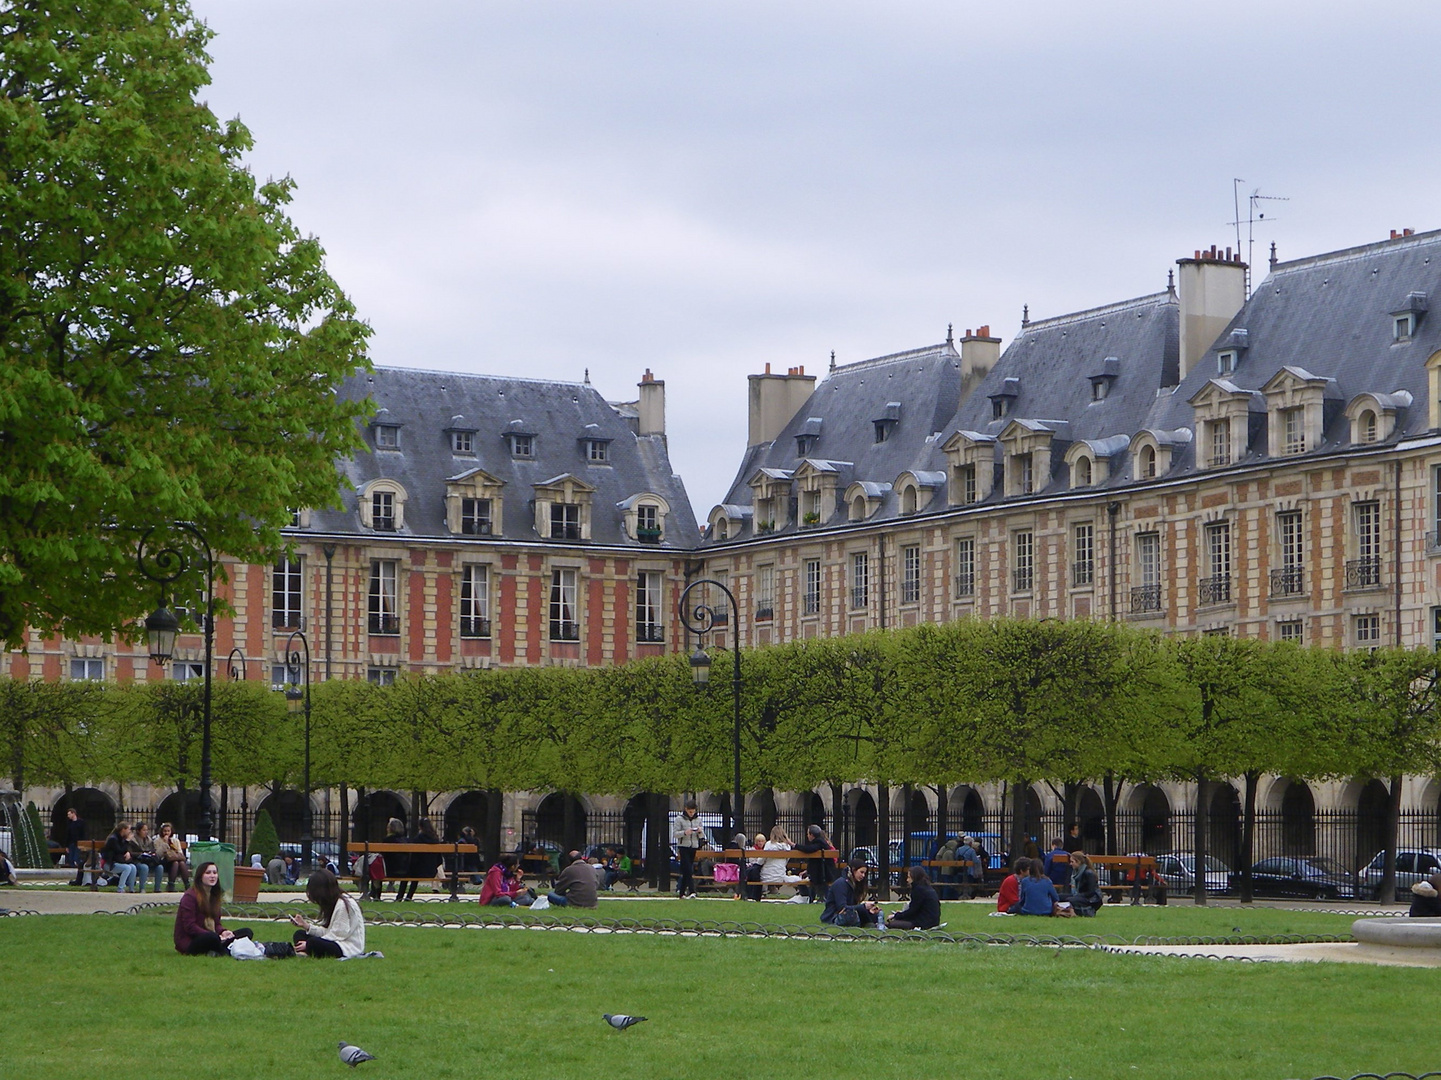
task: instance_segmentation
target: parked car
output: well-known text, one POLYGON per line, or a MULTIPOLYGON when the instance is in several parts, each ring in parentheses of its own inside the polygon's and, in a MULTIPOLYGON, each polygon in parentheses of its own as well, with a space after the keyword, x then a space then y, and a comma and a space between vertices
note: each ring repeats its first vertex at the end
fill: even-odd
MULTIPOLYGON (((1261 896, 1316 898, 1321 899, 1352 899, 1355 895, 1354 883, 1342 866, 1333 859, 1322 856, 1302 857, 1274 857, 1258 861, 1252 868, 1253 894, 1261 896)), ((1232 889, 1239 889, 1241 874, 1232 871, 1230 878, 1232 889)))
MULTIPOLYGON (((1195 884, 1195 856, 1191 853, 1169 853, 1154 855, 1159 875, 1166 882, 1168 889, 1173 895, 1194 893, 1195 884)), ((1232 871, 1225 863, 1213 856, 1208 855, 1206 860, 1205 883, 1207 892, 1213 894, 1224 894, 1230 891, 1230 878, 1232 871)))
MULTIPOLYGON (((1441 871, 1441 854, 1424 850, 1397 850, 1396 855, 1396 895, 1398 900, 1409 898, 1411 885, 1423 878, 1441 871)), ((1383 877, 1385 852, 1381 850, 1359 873, 1359 896, 1364 899, 1373 899, 1383 877)))

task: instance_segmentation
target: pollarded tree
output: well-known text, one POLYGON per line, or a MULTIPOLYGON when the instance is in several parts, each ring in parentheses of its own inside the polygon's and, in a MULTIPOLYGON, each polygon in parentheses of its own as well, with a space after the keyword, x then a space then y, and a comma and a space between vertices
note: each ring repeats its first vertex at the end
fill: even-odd
POLYGON ((0 570, 0 642, 20 644, 27 626, 71 636, 112 633, 154 604, 154 587, 136 571, 137 531, 161 520, 198 522, 218 551, 257 560, 278 551, 291 508, 331 504, 339 487, 333 462, 354 447, 359 403, 340 401, 335 392, 342 378, 364 366, 365 327, 326 270, 317 240, 301 236, 286 215, 290 180, 258 184, 241 162, 251 137, 237 119, 221 125, 198 96, 209 80, 205 45, 210 35, 181 0, 80 0, 67 4, 0 4, 0 570))

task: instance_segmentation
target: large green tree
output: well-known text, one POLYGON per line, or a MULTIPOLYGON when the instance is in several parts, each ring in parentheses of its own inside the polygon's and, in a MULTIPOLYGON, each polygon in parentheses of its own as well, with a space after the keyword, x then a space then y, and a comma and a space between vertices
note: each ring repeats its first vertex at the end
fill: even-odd
POLYGON ((205 46, 210 34, 181 0, 79 0, 64 4, 0 1, 0 642, 19 645, 27 626, 71 635, 112 632, 153 603, 153 590, 136 571, 134 552, 139 530, 159 520, 198 522, 218 551, 258 559, 278 549, 289 508, 333 503, 339 485, 333 461, 353 448, 357 405, 336 398, 338 382, 365 365, 366 328, 325 270, 319 242, 300 235, 284 211, 292 188, 288 179, 258 184, 241 162, 252 138, 238 119, 221 124, 198 96, 209 81, 205 46))

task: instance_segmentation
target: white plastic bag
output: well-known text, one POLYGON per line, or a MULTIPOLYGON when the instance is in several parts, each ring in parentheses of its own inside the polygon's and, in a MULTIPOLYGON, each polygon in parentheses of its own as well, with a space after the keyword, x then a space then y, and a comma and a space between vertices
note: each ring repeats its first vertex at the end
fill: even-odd
POLYGON ((529 908, 531 912, 549 909, 551 905, 546 895, 541 895, 536 898, 529 908))
POLYGON ((229 944, 228 948, 231 956, 238 960, 262 960, 266 958, 265 950, 261 944, 250 938, 235 938, 229 944))

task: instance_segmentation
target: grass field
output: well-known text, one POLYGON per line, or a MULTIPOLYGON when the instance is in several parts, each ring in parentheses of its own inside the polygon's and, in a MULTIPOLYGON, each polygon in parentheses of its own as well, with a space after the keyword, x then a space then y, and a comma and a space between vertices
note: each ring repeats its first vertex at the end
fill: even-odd
MULTIPOLYGON (((1431 1041, 1441 971, 1331 964, 1253 964, 1128 956, 1051 948, 678 938, 371 926, 368 944, 385 952, 385 960, 253 962, 178 957, 171 948, 169 914, 125 916, 48 916, 0 920, 0 967, 6 992, 0 1074, 19 1077, 302 1078, 340 1075, 335 1041, 351 1039, 379 1056, 361 1069, 373 1077, 590 1077, 801 1076, 1061 1078, 1294 1078, 1432 1068, 1440 1056, 1431 1041), (650 1022, 617 1034, 599 1020, 604 1010, 647 1014, 650 1022)), ((1112 908, 1095 920, 988 919, 981 907, 946 905, 948 930, 1021 933, 1067 930, 1175 937, 1219 934, 1344 933, 1350 917, 1266 909, 1112 908)), ((598 916, 813 923, 816 907, 726 903, 606 901, 598 916)), ((413 906, 427 914, 478 914, 473 904, 413 906)), ((254 923, 261 940, 288 937, 282 924, 254 923)), ((411 905, 378 904, 374 909, 400 913, 411 905)))

